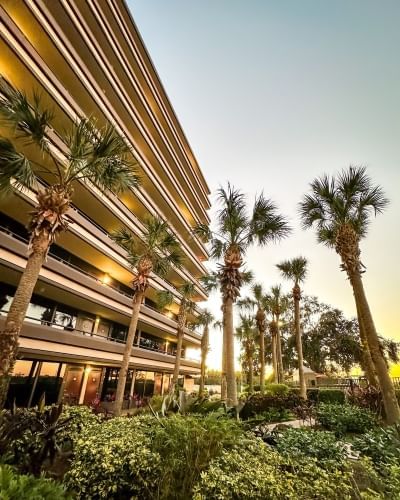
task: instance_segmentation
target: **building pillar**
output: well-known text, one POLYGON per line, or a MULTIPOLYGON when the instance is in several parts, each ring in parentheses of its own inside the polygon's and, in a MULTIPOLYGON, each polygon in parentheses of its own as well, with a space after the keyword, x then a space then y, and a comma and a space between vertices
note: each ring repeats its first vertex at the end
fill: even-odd
POLYGON ((38 364, 34 380, 29 398, 27 405, 27 408, 30 408, 31 406, 34 395, 36 388, 39 376, 42 366, 43 362, 41 360, 38 364))
POLYGON ((131 383, 129 396, 128 407, 130 410, 133 399, 136 375, 136 371, 135 367, 132 371, 132 378, 131 383))
POLYGON ((138 330, 137 342, 137 346, 140 346, 141 334, 141 330, 138 330))
POLYGON ((69 370, 69 366, 67 363, 63 378, 62 382, 60 385, 60 387, 57 400, 57 404, 59 404, 62 402, 64 394, 65 387, 69 370))
POLYGON ((85 395, 88 379, 91 369, 90 367, 85 366, 84 371, 83 379, 80 391, 79 399, 78 400, 78 404, 83 404, 85 395))

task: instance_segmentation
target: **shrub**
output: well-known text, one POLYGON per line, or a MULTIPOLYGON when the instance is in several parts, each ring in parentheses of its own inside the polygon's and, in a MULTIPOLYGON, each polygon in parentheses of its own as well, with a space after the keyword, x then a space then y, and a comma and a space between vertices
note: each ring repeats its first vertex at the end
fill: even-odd
POLYGON ((281 410, 290 410, 299 405, 301 400, 301 397, 292 392, 288 392, 288 395, 275 395, 271 393, 262 394, 258 393, 252 395, 247 399, 245 404, 240 413, 240 417, 245 420, 259 414, 261 414, 272 409, 281 410))
POLYGON ((279 383, 270 383, 265 385, 265 390, 270 393, 274 395, 282 396, 286 396, 289 392, 289 388, 290 387, 285 384, 279 383))
POLYGON ((344 462, 345 458, 345 447, 344 443, 339 442, 334 434, 330 432, 313 430, 305 428, 297 429, 292 428, 285 431, 277 440, 277 450, 285 455, 299 457, 309 457, 317 459, 320 462, 327 462, 339 464, 344 462))
POLYGON ((0 465, 0 500, 60 500, 68 499, 72 498, 65 490, 63 486, 50 479, 36 478, 31 475, 18 475, 9 465, 0 465))
POLYGON ((161 421, 162 425, 154 425, 152 441, 152 451, 158 454, 161 458, 161 465, 158 475, 159 498, 168 499, 187 499, 192 497, 192 490, 195 483, 199 480, 200 476, 208 467, 211 460, 221 454, 223 450, 233 447, 243 434, 241 427, 237 422, 231 419, 221 418, 214 414, 210 414, 205 417, 192 416, 182 417, 177 415, 161 421))
POLYGON ((30 473, 38 476, 44 467, 53 463, 65 439, 65 433, 67 426, 71 424, 73 416, 65 416, 62 412, 62 405, 44 406, 43 399, 35 409, 16 408, 0 412, 0 454, 3 455, 5 461, 17 466, 21 472, 30 473))
POLYGON ((332 431, 339 436, 343 435, 346 433, 363 433, 373 428, 376 423, 374 415, 368 410, 347 404, 333 404, 321 403, 316 409, 316 420, 326 429, 332 431))
POLYGON ((123 498, 148 498, 148 491, 157 480, 160 461, 160 456, 151 451, 151 440, 149 436, 149 427, 157 421, 151 415, 131 418, 116 418, 88 428, 84 428, 75 443, 73 460, 64 480, 66 486, 77 494, 78 498, 116 499, 123 498))
POLYGON ((189 408, 189 412, 204 415, 213 412, 220 411, 221 409, 225 409, 224 404, 221 400, 212 400, 214 401, 206 400, 196 400, 189 408))
POLYGON ((62 418, 65 419, 69 419, 68 421, 59 434, 59 440, 63 442, 70 441, 73 443, 79 436, 83 429, 89 428, 101 422, 101 417, 93 413, 92 409, 86 406, 69 406, 67 405, 63 407, 62 418))
POLYGON ((203 473, 195 488, 194 500, 212 499, 225 500, 262 500, 269 499, 282 500, 295 498, 299 500, 320 499, 343 499, 350 498, 352 487, 350 481, 350 474, 336 469, 328 471, 321 468, 313 460, 304 458, 300 461, 289 459, 272 450, 258 440, 243 441, 232 449, 223 451, 221 456, 212 461, 211 465, 207 471, 203 473))
POLYGON ((331 403, 344 404, 345 402, 345 392, 339 389, 320 389, 318 395, 318 401, 321 403, 331 403))
POLYGON ((175 415, 164 419, 158 419, 148 415, 130 418, 117 418, 84 430, 76 443, 71 467, 65 477, 65 484, 81 498, 118 499, 130 498, 150 499, 184 499, 191 498, 193 486, 200 476, 208 467, 210 460, 221 454, 222 450, 230 448, 244 433, 236 421, 211 414, 204 417, 175 415))
POLYGON ((384 463, 388 464, 397 462, 400 463, 400 437, 399 430, 393 426, 394 427, 379 428, 373 429, 353 441, 353 445, 354 449, 371 458, 374 463, 379 464, 384 463))

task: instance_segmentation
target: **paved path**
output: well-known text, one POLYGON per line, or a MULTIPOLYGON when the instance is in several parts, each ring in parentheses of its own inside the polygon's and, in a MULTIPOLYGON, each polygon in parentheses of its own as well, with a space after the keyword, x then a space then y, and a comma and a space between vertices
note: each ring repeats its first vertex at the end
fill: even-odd
POLYGON ((282 425, 289 426, 295 428, 307 427, 312 426, 316 423, 315 422, 312 418, 311 422, 308 420, 305 421, 301 420, 293 420, 284 422, 274 423, 268 424, 266 427, 270 430, 274 429, 277 425, 282 425))

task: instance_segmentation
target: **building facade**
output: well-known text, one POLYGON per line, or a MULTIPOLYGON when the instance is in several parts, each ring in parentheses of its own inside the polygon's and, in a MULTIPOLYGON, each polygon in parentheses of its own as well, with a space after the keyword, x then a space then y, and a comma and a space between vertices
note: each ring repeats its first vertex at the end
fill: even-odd
MULTIPOLYGON (((15 366, 8 401, 15 399, 19 405, 34 405, 44 391, 48 403, 63 399, 70 402, 89 403, 98 396, 111 401, 116 387, 132 305, 131 275, 125 251, 110 239, 109 234, 123 226, 141 237, 145 216, 156 214, 167 220, 178 238, 184 255, 184 267, 172 270, 165 280, 154 275, 142 306, 132 354, 125 398, 163 393, 168 387, 176 354, 176 315, 180 302, 179 285, 188 280, 196 285, 196 302, 207 298, 199 279, 206 271, 203 263, 208 257, 204 244, 192 234, 191 229, 196 223, 208 223, 209 193, 208 187, 126 5, 122 0, 3 0, 0 4, 0 74, 13 86, 30 96, 39 91, 45 106, 54 110, 54 141, 60 140, 56 130, 64 130, 79 117, 95 117, 100 125, 111 122, 129 143, 142 180, 140 188, 118 196, 102 193, 90 182, 76 185, 68 230, 52 245, 30 304, 20 339, 19 358, 15 366), (174 295, 174 304, 167 312, 155 309, 156 292, 169 289, 174 295)), ((0 201, 0 329, 27 258, 27 223, 36 193, 25 190, 0 201)), ((181 371, 186 387, 199 371, 200 334, 186 328, 181 371)))

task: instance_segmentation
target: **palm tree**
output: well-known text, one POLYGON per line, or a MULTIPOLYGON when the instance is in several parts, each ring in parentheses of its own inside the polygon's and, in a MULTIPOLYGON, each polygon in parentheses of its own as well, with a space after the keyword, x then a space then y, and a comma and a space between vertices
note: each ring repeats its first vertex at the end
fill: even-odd
POLYGON ((268 307, 266 294, 265 295, 261 284, 254 284, 252 288, 252 297, 248 297, 239 301, 238 302, 239 307, 252 310, 253 313, 256 308, 255 317, 259 335, 258 337, 259 341, 260 359, 260 390, 263 394, 265 390, 265 345, 266 323, 266 310, 268 307))
POLYGON ((307 274, 307 259, 303 257, 298 257, 291 260, 284 261, 277 265, 278 269, 281 271, 282 277, 292 281, 294 285, 292 290, 294 307, 295 330, 298 359, 299 380, 300 386, 300 396, 305 399, 307 399, 307 389, 304 375, 303 354, 301 334, 300 315, 300 304, 301 294, 300 283, 304 282, 307 274))
POLYGON ((131 318, 118 380, 115 401, 115 415, 120 415, 122 408, 126 382, 133 343, 137 327, 140 309, 146 291, 149 285, 149 277, 153 273, 161 277, 166 276, 172 266, 180 267, 182 256, 179 244, 175 236, 169 229, 168 223, 156 216, 150 216, 144 222, 144 231, 141 238, 134 235, 124 228, 110 236, 127 251, 128 259, 134 275, 133 284, 133 306, 131 318))
POLYGON ((244 356, 245 363, 248 369, 248 377, 249 393, 254 393, 254 379, 253 375, 254 371, 254 357, 256 349, 256 344, 258 336, 258 331, 253 317, 248 315, 240 314, 240 325, 236 329, 236 333, 235 335, 241 343, 244 356))
MULTIPOLYGON (((192 313, 195 308, 195 304, 192 299, 196 294, 195 285, 191 282, 185 282, 177 289, 181 296, 177 322, 177 350, 175 360, 173 376, 171 384, 169 388, 169 393, 174 394, 178 382, 181 360, 184 331, 186 327, 188 314, 192 313)), ((174 295, 168 291, 162 291, 157 293, 157 300, 159 308, 164 308, 171 305, 174 301, 174 295)))
POLYGON ((281 319, 282 316, 288 308, 288 299, 282 293, 280 284, 272 287, 266 299, 266 303, 272 314, 272 321, 270 325, 272 340, 272 345, 273 357, 275 349, 275 360, 277 372, 275 372, 275 379, 281 384, 284 380, 284 376, 282 356, 282 342, 280 333, 281 319))
POLYGON ((365 333, 365 341, 361 340, 364 348, 368 346, 382 393, 387 422, 391 424, 400 421, 400 411, 394 388, 381 347, 363 285, 362 274, 366 270, 360 259, 360 240, 366 236, 371 216, 382 212, 389 203, 380 186, 374 186, 364 167, 358 167, 350 166, 335 177, 323 176, 314 180, 310 185, 311 193, 304 196, 300 206, 300 215, 305 228, 316 227, 318 241, 336 250, 341 259, 341 269, 346 272, 353 290, 359 320, 361 336, 365 333))
POLYGON ((52 133, 51 123, 53 118, 52 112, 43 108, 40 97, 35 95, 31 104, 24 93, 15 90, 0 78, 0 117, 2 125, 9 128, 16 141, 12 142, 8 137, 0 136, 0 195, 6 196, 14 191, 29 189, 36 191, 36 203, 34 209, 30 214, 29 230, 30 236, 27 262, 8 313, 4 329, 0 336, 0 409, 4 404, 10 376, 16 359, 19 337, 28 306, 42 266, 51 245, 59 233, 67 229, 67 213, 71 206, 75 186, 80 182, 90 181, 103 191, 110 190, 118 193, 124 190, 138 186, 139 180, 133 158, 126 142, 110 124, 99 128, 94 120, 81 119, 72 125, 69 132, 59 135, 64 143, 63 153, 58 153, 48 135, 52 133), (37 158, 41 158, 43 163, 38 163, 37 158), (29 148, 22 148, 27 144, 29 148), (26 151, 30 153, 28 158, 26 151))
POLYGON ((222 296, 223 307, 224 339, 226 366, 227 394, 227 407, 237 406, 237 394, 235 370, 233 315, 233 305, 239 296, 243 281, 243 262, 247 249, 254 244, 263 246, 272 241, 276 241, 288 235, 290 228, 285 218, 278 214, 276 206, 262 194, 256 198, 252 211, 248 213, 245 194, 235 189, 228 183, 227 190, 221 187, 218 191, 218 202, 220 206, 216 219, 216 232, 212 231, 207 225, 201 224, 194 228, 194 233, 203 238, 203 240, 210 243, 211 249, 211 258, 218 260, 223 259, 223 262, 218 264, 218 280, 222 296))
POLYGON ((199 397, 204 396, 205 390, 205 382, 206 362, 207 354, 209 350, 209 326, 213 323, 215 319, 212 313, 206 309, 204 309, 197 318, 197 324, 203 326, 203 331, 201 343, 201 370, 200 374, 199 397))

